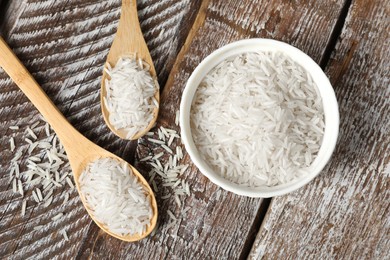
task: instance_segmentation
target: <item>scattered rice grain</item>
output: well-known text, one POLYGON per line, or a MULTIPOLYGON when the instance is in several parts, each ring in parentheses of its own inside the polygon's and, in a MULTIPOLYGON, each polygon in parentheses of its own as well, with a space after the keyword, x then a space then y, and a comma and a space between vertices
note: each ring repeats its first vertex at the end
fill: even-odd
POLYGON ((64 216, 64 213, 60 212, 62 213, 59 213, 51 218, 53 222, 54 221, 55 221, 59 219, 64 216))
POLYGON ((21 215, 22 216, 24 216, 26 211, 27 204, 26 200, 23 200, 22 204, 21 215))
POLYGON ((12 136, 9 140, 10 144, 10 148, 12 152, 15 150, 15 142, 13 137, 12 136))

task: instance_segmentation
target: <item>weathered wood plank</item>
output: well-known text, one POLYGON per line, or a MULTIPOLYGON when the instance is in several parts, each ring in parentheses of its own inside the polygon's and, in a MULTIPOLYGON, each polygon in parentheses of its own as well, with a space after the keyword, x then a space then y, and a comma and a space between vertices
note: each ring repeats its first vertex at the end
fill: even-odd
MULTIPOLYGON (((3 32, 4 36, 53 101, 57 104, 62 112, 67 112, 91 67, 100 67, 102 62, 96 64, 95 60, 103 60, 109 47, 116 29, 120 5, 119 1, 108 3, 70 1, 66 2, 50 1, 41 2, 37 1, 15 1, 10 3, 11 12, 7 14, 10 19, 6 19, 3 32), (98 45, 97 40, 99 36, 103 38, 98 45)), ((21 203, 20 195, 13 194, 10 189, 8 178, 9 162, 13 155, 7 148, 1 151, 2 160, 0 185, 1 189, 0 198, 1 219, 0 224, 0 253, 3 257, 24 258, 30 257, 37 258, 57 257, 70 258, 76 253, 80 245, 80 240, 86 236, 88 227, 91 222, 81 204, 76 192, 68 187, 57 189, 52 204, 47 208, 37 205, 31 197, 32 187, 26 187, 27 205, 26 217, 21 217, 20 213, 21 203), (71 241, 66 242, 58 231, 64 228, 69 235, 71 241), (60 212, 67 213, 60 221, 51 221, 51 218, 60 212), (62 206, 65 192, 70 192, 70 200, 62 206), (44 229, 35 232, 33 228, 38 225, 45 225, 44 229)), ((23 151, 24 155, 20 163, 22 171, 26 170, 26 148, 23 132, 26 126, 36 121, 38 113, 19 90, 11 82, 2 71, 1 76, 0 104, 1 128, 1 146, 5 148, 10 135, 14 132, 17 146, 23 151), (20 125, 20 131, 12 131, 8 130, 8 125, 20 125)), ((44 139, 44 132, 41 126, 38 130, 40 140, 44 139)))
MULTIPOLYGON (((112 1, 73 0, 67 1, 32 1, 28 0, 20 1, 9 0, 10 4, 6 12, 2 32, 6 40, 33 74, 49 96, 71 122, 84 134, 95 142, 127 159, 130 148, 129 142, 121 141, 112 134, 104 124, 100 113, 99 94, 101 70, 113 38, 120 13, 120 0, 112 1)), ((82 206, 76 192, 64 187, 56 191, 56 195, 49 209, 39 206, 31 198, 31 187, 25 187, 25 193, 29 199, 25 218, 20 216, 21 205, 22 201, 19 195, 13 193, 8 179, 9 163, 15 153, 10 151, 8 141, 10 136, 15 135, 16 147, 25 153, 27 146, 24 141, 26 127, 37 120, 38 113, 2 70, 0 76, 0 145, 1 149, 0 154, 0 256, 18 258, 70 258, 83 255, 85 247, 98 233, 98 229, 91 221, 82 206), (60 222, 52 222, 50 218, 60 212, 66 213, 60 222), (70 241, 66 242, 58 232, 61 228, 67 231, 70 241), (67 204, 62 205, 65 192, 70 192, 70 198, 67 204), (42 231, 33 231, 34 225, 46 225, 42 231), (20 125, 20 130, 11 131, 8 127, 12 125, 20 125)), ((197 2, 186 5, 188 1, 173 0, 159 1, 148 0, 139 2, 139 12, 145 36, 154 57, 164 56, 166 60, 157 60, 156 67, 162 83, 167 75, 188 31, 188 26, 196 13, 197 2), (161 48, 161 42, 167 42, 172 48, 161 48), (177 23, 178 20, 185 20, 186 24, 177 23), (171 10, 162 15, 163 10, 171 10)), ((38 140, 43 140, 45 135, 42 126, 38 128, 38 140)), ((26 154, 21 159, 21 171, 26 170, 26 154)))
MULTIPOLYGON (((262 204, 262 200, 243 197, 225 191, 217 187, 201 175, 186 154, 182 164, 187 163, 192 166, 185 174, 183 178, 191 184, 191 196, 181 198, 183 204, 180 208, 173 198, 162 199, 163 194, 172 193, 171 189, 162 186, 163 181, 159 176, 154 177, 158 185, 157 197, 159 208, 160 225, 156 234, 137 243, 131 244, 119 242, 114 239, 102 236, 97 238, 92 251, 92 257, 99 259, 109 258, 114 255, 119 258, 142 259, 146 258, 155 259, 235 259, 246 256, 241 254, 247 245, 247 239, 262 204), (171 223, 167 213, 169 209, 180 219, 175 226, 168 228, 171 223), (182 210, 187 207, 191 207, 185 216, 181 215, 182 210)), ((204 2, 189 36, 173 68, 163 92, 161 110, 158 125, 178 130, 174 123, 175 113, 179 106, 181 93, 190 74, 199 62, 211 52, 219 47, 235 40, 252 37, 267 37, 286 41, 302 49, 313 57, 317 62, 321 59, 340 10, 343 5, 343 1, 329 3, 328 1, 302 1, 298 3, 289 1, 233 1, 212 0, 204 2), (321 35, 315 32, 321 30, 321 35)), ((139 159, 146 155, 155 146, 144 137, 140 142, 137 153, 139 159)), ((137 166, 146 177, 146 163, 139 162, 137 166)))
POLYGON ((389 47, 390 7, 387 1, 368 1, 356 0, 351 6, 339 41, 332 55, 326 70, 335 89, 339 104, 341 120, 339 141, 333 157, 320 176, 304 188, 290 195, 274 198, 267 215, 250 254, 251 259, 271 258, 284 259, 390 259, 390 213, 389 208, 390 188, 390 120, 389 77, 390 58, 389 47))

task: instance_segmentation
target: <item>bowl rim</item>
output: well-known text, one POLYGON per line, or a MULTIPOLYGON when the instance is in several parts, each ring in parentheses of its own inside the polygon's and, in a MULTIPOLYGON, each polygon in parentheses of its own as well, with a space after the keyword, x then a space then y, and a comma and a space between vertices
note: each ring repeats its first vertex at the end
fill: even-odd
POLYGON ((316 177, 323 169, 331 157, 336 145, 339 129, 339 113, 337 99, 329 80, 323 71, 313 59, 297 48, 284 42, 270 39, 255 38, 238 41, 228 44, 214 51, 209 55, 194 69, 187 82, 183 91, 180 106, 180 124, 182 141, 193 163, 197 166, 201 173, 214 183, 226 190, 236 194, 251 197, 260 197, 265 198, 283 195, 296 190, 305 185, 316 177), (191 107, 194 95, 201 81, 207 73, 222 61, 229 57, 243 53, 261 51, 267 50, 274 51, 282 51, 307 70, 311 75, 321 96, 324 110, 325 124, 325 130, 321 146, 318 155, 309 168, 309 173, 291 182, 271 187, 265 186, 253 188, 236 184, 224 178, 212 170, 210 166, 202 159, 193 141, 190 124, 190 115, 191 107))

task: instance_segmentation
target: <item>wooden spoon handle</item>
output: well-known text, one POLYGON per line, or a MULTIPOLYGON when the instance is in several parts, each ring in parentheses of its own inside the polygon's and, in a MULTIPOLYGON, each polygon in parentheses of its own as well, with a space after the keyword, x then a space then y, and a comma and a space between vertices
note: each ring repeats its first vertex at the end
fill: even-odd
POLYGON ((45 93, 29 72, 17 57, 6 43, 2 37, 0 37, 0 65, 10 77, 29 99, 52 127, 65 146, 72 143, 71 136, 74 135, 80 135, 66 119, 45 93))
POLYGON ((136 0, 122 0, 121 14, 117 31, 112 45, 109 53, 107 57, 107 62, 109 62, 111 66, 114 66, 119 58, 127 55, 137 53, 137 56, 146 62, 151 66, 150 71, 153 77, 156 77, 156 72, 154 67, 152 58, 151 57, 141 29, 138 17, 136 0))

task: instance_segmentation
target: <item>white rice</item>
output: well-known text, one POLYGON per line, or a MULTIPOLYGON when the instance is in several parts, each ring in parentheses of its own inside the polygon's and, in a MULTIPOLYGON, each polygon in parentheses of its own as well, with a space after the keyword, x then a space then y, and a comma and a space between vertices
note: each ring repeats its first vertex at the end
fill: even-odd
POLYGON ((153 160, 156 160, 163 156, 164 154, 165 153, 161 152, 157 154, 152 157, 153 160))
POLYGON ((63 204, 67 203, 69 199, 69 193, 65 193, 65 195, 64 199, 63 204))
POLYGON ((36 122, 29 126, 32 130, 36 128, 36 126, 38 126, 40 122, 38 121, 36 121, 36 122))
POLYGON ((50 127, 48 123, 46 123, 45 126, 45 132, 47 137, 50 137, 51 133, 50 135, 50 127))
POLYGON ((38 226, 34 226, 33 229, 35 231, 39 231, 43 229, 45 227, 42 225, 36 225, 38 226))
POLYGON ((167 145, 170 146, 171 146, 172 143, 175 137, 175 135, 171 135, 169 138, 167 145))
POLYGON ((161 196, 161 197, 163 200, 167 199, 171 197, 171 194, 166 194, 168 195, 161 196))
POLYGON ((174 216, 174 214, 169 210, 167 210, 167 212, 170 218, 175 221, 176 220, 178 219, 174 216))
POLYGON ((27 132, 35 141, 37 138, 37 137, 35 133, 34 133, 30 127, 27 128, 27 132))
POLYGON ((175 114, 175 125, 179 126, 177 125, 179 125, 179 116, 180 118, 179 110, 177 110, 175 114))
POLYGON ((149 141, 152 142, 159 144, 164 144, 166 143, 162 140, 159 140, 151 138, 148 138, 149 141))
POLYGON ((289 182, 307 173, 307 169, 316 157, 322 141, 324 125, 323 105, 316 86, 311 77, 304 69, 287 55, 281 52, 260 52, 258 53, 246 53, 232 57, 222 62, 209 72, 200 84, 196 92, 191 109, 191 126, 193 138, 201 156, 216 173, 237 184, 250 187, 271 186, 289 182))
POLYGON ((12 164, 9 172, 9 180, 12 181, 13 180, 13 176, 15 171, 15 167, 14 164, 12 164))
POLYGON ((54 191, 54 189, 55 188, 51 187, 48 192, 43 199, 43 200, 47 201, 52 195, 54 191))
POLYGON ((135 57, 124 57, 119 59, 114 68, 107 65, 105 69, 109 79, 105 81, 106 91, 106 95, 104 98, 104 104, 109 112, 109 122, 116 130, 125 130, 127 134, 127 139, 131 139, 137 133, 144 130, 153 119, 153 111, 159 106, 155 106, 158 101, 154 100, 154 96, 159 87, 157 81, 153 79, 149 72, 149 66, 141 61, 136 61, 135 57))
POLYGON ((13 192, 16 193, 17 191, 17 180, 18 179, 14 178, 12 184, 13 182, 12 188, 13 186, 13 192))
POLYGON ((174 197, 175 198, 175 202, 176 202, 179 208, 180 208, 182 204, 181 203, 181 202, 179 197, 176 193, 174 197))
POLYGON ((67 183, 70 187, 71 188, 73 189, 74 188, 74 184, 72 182, 69 177, 66 177, 65 179, 67 183))
MULTIPOLYGON (((183 157, 183 154, 180 141, 181 139, 176 130, 166 128, 166 127, 161 126, 154 131, 157 133, 151 132, 148 133, 148 139, 153 145, 152 149, 150 149, 150 153, 145 157, 140 159, 141 162, 147 162, 152 168, 149 173, 150 178, 149 182, 154 191, 158 192, 160 186, 164 187, 163 192, 168 194, 161 195, 161 200, 173 199, 180 209, 182 205, 180 198, 180 196, 190 196, 190 188, 189 183, 184 180, 183 175, 188 167, 187 164, 181 166, 180 161, 183 157), (157 185, 156 180, 158 177, 161 184, 157 185), (156 134, 159 140, 152 138, 156 134)), ((177 218, 172 211, 168 210, 167 212, 171 221, 165 228, 168 229, 176 224, 177 218)))
POLYGON ((69 241, 69 239, 66 231, 64 230, 60 230, 60 232, 63 236, 65 240, 65 241, 69 241))
POLYGON ((154 192, 158 192, 159 190, 155 181, 153 180, 151 181, 154 192))
POLYGON ((121 235, 126 235, 143 234, 146 230, 150 223, 153 213, 151 206, 150 196, 146 193, 146 189, 133 173, 126 163, 121 163, 115 159, 107 158, 103 158, 90 163, 79 178, 81 195, 95 218, 112 232, 121 235))
POLYGON ((163 144, 160 146, 168 152, 168 153, 173 154, 173 152, 167 145, 163 144))
POLYGON ((39 203, 40 201, 35 191, 32 191, 33 199, 34 197, 35 202, 39 203))
POLYGON ((24 193, 22 183, 20 179, 18 181, 18 190, 22 197, 24 197, 24 193))
POLYGON ((41 201, 43 200, 43 196, 40 189, 38 188, 36 188, 36 192, 40 202, 41 201))
POLYGON ((152 158, 152 156, 148 156, 140 160, 142 163, 142 161, 146 161, 152 158))
POLYGON ((24 216, 26 211, 27 204, 26 200, 23 200, 22 204, 21 215, 22 216, 24 216))
POLYGON ((53 200, 53 196, 50 196, 45 202, 43 205, 44 207, 48 207, 52 202, 53 200))
POLYGON ((32 143, 29 148, 28 151, 29 154, 31 154, 38 145, 40 143, 36 142, 34 143, 32 143))
MULTIPOLYGON (((33 132, 34 128, 38 131, 40 122, 35 122, 25 129, 24 135, 21 139, 26 141, 27 146, 18 147, 12 137, 10 137, 10 148, 17 151, 11 161, 9 174, 13 192, 20 193, 23 197, 28 190, 32 190, 32 199, 38 204, 43 203, 44 208, 50 205, 54 198, 54 188, 61 187, 68 175, 64 170, 69 170, 69 162, 64 162, 67 158, 63 147, 56 136, 50 134, 51 130, 48 124, 45 124, 45 130, 47 138, 38 140, 37 135, 33 132), (24 171, 20 171, 19 164, 24 168, 28 169, 24 171), (25 165, 20 164, 24 161, 25 165), (60 179, 60 172, 62 173, 60 179)), ((21 215, 24 216, 26 212, 28 197, 22 200, 21 215)), ((70 193, 66 192, 63 204, 68 201, 70 193)), ((73 185, 70 175, 66 181, 72 188, 73 185)), ((64 215, 61 213, 52 218, 55 220, 59 219, 64 215)), ((33 230, 40 230, 44 226, 36 226, 33 230)), ((19 127, 8 127, 12 130, 19 130, 19 127)))
POLYGON ((14 170, 15 172, 15 176, 16 178, 20 178, 20 170, 18 162, 14 162, 13 165, 14 170))
POLYGON ((52 217, 52 221, 55 221, 63 217, 64 215, 64 213, 60 212, 62 213, 59 213, 56 215, 52 217))
POLYGON ((20 159, 23 154, 21 153, 23 152, 18 151, 18 153, 17 151, 15 155, 11 160, 11 162, 14 162, 20 159))
POLYGON ((11 152, 13 152, 15 149, 15 142, 13 137, 12 137, 9 139, 11 152))

